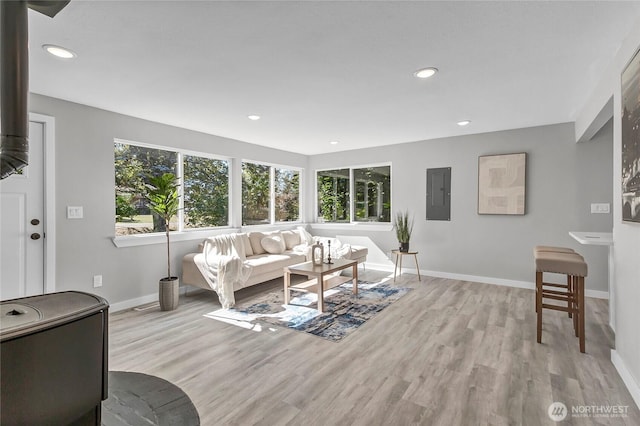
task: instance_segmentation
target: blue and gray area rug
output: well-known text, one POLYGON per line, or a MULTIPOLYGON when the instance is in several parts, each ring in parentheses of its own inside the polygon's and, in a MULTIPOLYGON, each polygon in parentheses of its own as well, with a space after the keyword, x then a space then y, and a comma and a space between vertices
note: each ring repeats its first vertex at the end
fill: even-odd
POLYGON ((340 341, 378 313, 409 292, 410 288, 397 287, 381 282, 358 281, 358 296, 353 295, 351 281, 325 292, 325 312, 321 314, 317 311, 317 298, 315 294, 292 291, 292 298, 289 305, 284 305, 284 296, 282 290, 265 294, 247 302, 237 305, 235 309, 222 309, 206 314, 207 317, 256 331, 262 331, 265 324, 277 325, 304 332, 336 342, 340 341))

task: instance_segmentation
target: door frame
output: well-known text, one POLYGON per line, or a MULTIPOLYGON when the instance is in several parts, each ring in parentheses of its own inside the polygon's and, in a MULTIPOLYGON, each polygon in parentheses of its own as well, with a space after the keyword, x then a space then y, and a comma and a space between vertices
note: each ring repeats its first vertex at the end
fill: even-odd
POLYGON ((44 293, 50 293, 55 291, 56 285, 56 220, 55 163, 55 117, 29 112, 29 121, 43 124, 43 132, 44 180, 43 184, 44 202, 44 250, 43 289, 44 293))

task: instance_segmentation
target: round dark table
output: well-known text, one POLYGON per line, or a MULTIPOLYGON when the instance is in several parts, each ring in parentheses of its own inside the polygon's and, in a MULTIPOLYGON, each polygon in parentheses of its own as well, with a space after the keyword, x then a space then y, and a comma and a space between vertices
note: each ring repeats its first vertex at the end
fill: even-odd
POLYGON ((177 386, 161 378, 141 373, 117 371, 110 371, 108 399, 102 402, 102 426, 147 426, 151 425, 164 426, 176 425, 185 426, 200 426, 199 415, 190 398, 177 386))

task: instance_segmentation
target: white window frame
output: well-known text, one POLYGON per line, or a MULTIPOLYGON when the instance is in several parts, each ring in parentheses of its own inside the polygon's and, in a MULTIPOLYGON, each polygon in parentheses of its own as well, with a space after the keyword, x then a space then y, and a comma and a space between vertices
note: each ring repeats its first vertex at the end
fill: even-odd
MULTIPOLYGON (((241 176, 242 174, 242 163, 251 163, 270 167, 270 181, 269 185, 270 189, 269 204, 269 224, 252 225, 241 225, 242 228, 265 227, 276 225, 300 224, 303 223, 304 211, 304 198, 303 194, 304 182, 304 169, 299 167, 292 166, 242 158, 240 161, 241 176), (299 207, 298 220, 294 221, 275 221, 275 170, 276 168, 289 170, 298 172, 299 180, 298 197, 299 207)), ((243 200, 241 198, 240 203, 240 223, 242 224, 243 220, 242 204, 243 200)), ((239 185, 242 187, 242 180, 239 185)), ((241 196, 242 198, 242 189, 241 191, 241 196)))
POLYGON ((339 166, 315 169, 314 174, 314 223, 312 227, 317 229, 328 228, 358 226, 358 230, 365 226, 370 227, 387 227, 392 224, 391 216, 389 222, 379 222, 355 221, 355 190, 354 169, 360 169, 378 167, 389 167, 391 181, 390 185, 391 191, 390 202, 391 204, 390 209, 392 212, 393 200, 393 169, 392 162, 385 162, 381 163, 375 163, 362 165, 346 166, 339 166), (318 212, 319 208, 317 178, 317 173, 320 172, 341 169, 349 169, 349 222, 320 222, 318 212))
MULTIPOLYGON (((172 241, 184 241, 201 239, 219 233, 227 233, 231 230, 238 230, 231 226, 233 200, 232 195, 233 173, 233 163, 231 158, 218 155, 163 145, 134 141, 118 138, 114 138, 113 143, 125 144, 145 148, 162 150, 177 153, 176 175, 181 179, 179 190, 180 197, 179 201, 180 209, 178 213, 178 230, 170 232, 172 241), (184 155, 201 157, 215 160, 226 161, 228 165, 228 208, 227 221, 228 225, 215 227, 187 228, 184 227, 184 209, 183 163, 184 155)), ((116 247, 126 247, 142 245, 162 243, 166 242, 166 238, 164 232, 154 232, 150 233, 122 236, 115 236, 111 238, 116 247)))

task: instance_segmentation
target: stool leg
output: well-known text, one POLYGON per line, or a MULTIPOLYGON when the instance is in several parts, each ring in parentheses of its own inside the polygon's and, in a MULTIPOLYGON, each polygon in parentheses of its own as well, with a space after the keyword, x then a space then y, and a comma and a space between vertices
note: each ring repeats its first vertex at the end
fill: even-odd
MULTIPOLYGON (((539 311, 539 306, 537 298, 538 296, 539 288, 538 290, 537 277, 537 272, 536 275, 536 279, 535 298, 535 312, 538 313, 539 311)), ((541 276, 540 280, 543 281, 543 277, 542 272, 540 272, 541 276)))
POLYGON ((417 273, 419 281, 421 281, 421 279, 419 267, 417 258, 417 254, 414 254, 414 258, 416 266, 417 273))
POLYGON ((580 337, 579 329, 580 325, 578 319, 579 314, 578 297, 578 285, 577 280, 578 282, 579 277, 571 277, 572 295, 571 297, 573 302, 571 307, 573 311, 573 330, 576 334, 576 337, 580 337))
POLYGON ((568 317, 572 319, 572 308, 573 310, 572 301, 573 296, 572 283, 572 276, 568 275, 567 276, 567 291, 569 294, 569 298, 567 306, 567 308, 571 310, 568 313, 568 317))
POLYGON ((537 323, 537 342, 541 344, 542 328, 542 272, 536 271, 536 301, 537 323))
POLYGON ((579 320, 578 318, 579 330, 580 352, 585 354, 585 311, 584 288, 584 277, 577 277, 578 297, 578 312, 579 320))

